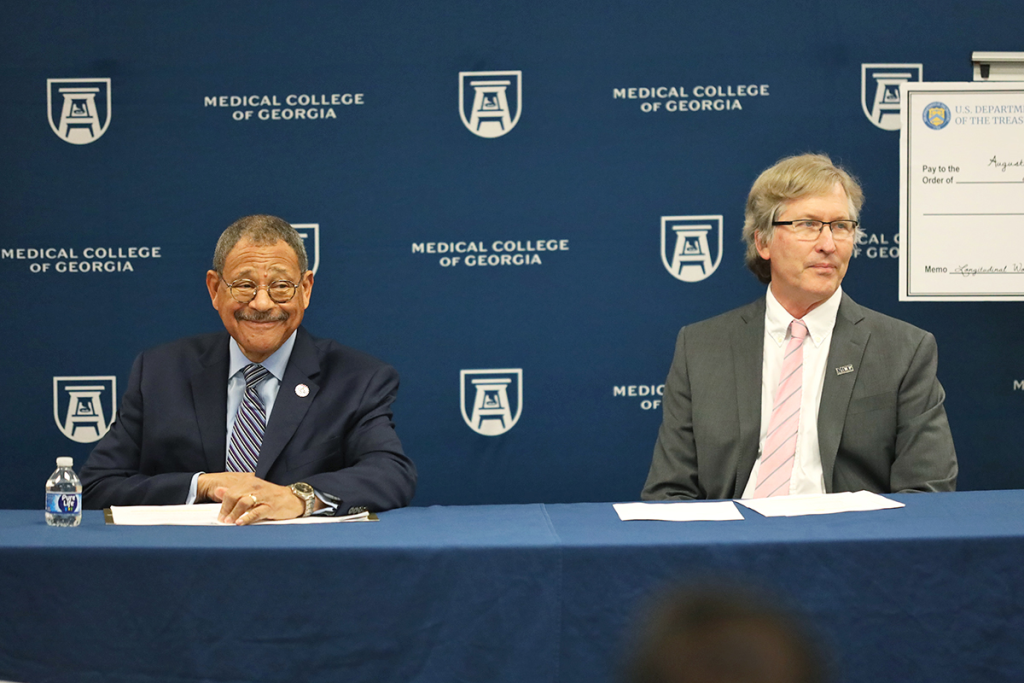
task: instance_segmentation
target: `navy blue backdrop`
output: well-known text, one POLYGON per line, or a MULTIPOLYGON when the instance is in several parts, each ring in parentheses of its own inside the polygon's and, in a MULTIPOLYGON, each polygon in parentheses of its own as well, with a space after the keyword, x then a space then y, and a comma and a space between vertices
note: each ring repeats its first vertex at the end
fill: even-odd
POLYGON ((883 0, 690 1, 357 2, 0 2, 0 167, 0 259, 6 279, 3 390, 0 394, 0 507, 37 507, 56 456, 71 455, 79 468, 109 418, 138 351, 173 338, 221 328, 203 284, 217 234, 242 214, 273 213, 301 226, 318 267, 307 328, 383 358, 402 373, 396 428, 421 473, 416 505, 635 500, 643 483, 660 419, 660 393, 679 327, 747 302, 764 291, 743 266, 739 234, 748 186, 761 170, 786 154, 823 150, 858 174, 868 196, 862 218, 866 233, 843 287, 859 302, 935 332, 964 490, 1024 486, 1021 303, 897 303, 899 135, 880 73, 892 80, 970 81, 972 50, 1020 51, 1024 17, 1018 1, 895 3, 883 0))

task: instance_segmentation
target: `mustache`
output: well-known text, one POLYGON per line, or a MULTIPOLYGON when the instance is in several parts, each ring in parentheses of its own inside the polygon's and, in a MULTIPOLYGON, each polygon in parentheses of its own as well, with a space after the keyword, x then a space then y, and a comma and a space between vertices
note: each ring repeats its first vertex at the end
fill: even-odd
POLYGON ((233 314, 237 321, 247 321, 260 323, 267 322, 275 322, 286 321, 289 317, 289 313, 282 311, 275 313, 268 311, 250 311, 246 312, 242 310, 238 310, 233 314))

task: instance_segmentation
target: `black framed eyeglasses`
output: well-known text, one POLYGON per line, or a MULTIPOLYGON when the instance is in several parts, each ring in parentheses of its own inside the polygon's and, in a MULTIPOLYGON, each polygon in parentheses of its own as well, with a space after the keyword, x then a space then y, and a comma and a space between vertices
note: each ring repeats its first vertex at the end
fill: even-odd
POLYGON ((286 280, 278 280, 264 285, 260 285, 248 279, 242 279, 229 283, 220 276, 227 287, 233 299, 240 303, 247 304, 254 300, 260 288, 266 289, 269 298, 276 303, 281 304, 286 303, 293 299, 297 290, 300 285, 286 280))
POLYGON ((825 226, 829 226, 834 240, 840 241, 853 240, 860 222, 853 220, 847 220, 825 221, 805 219, 790 221, 779 221, 773 222, 773 226, 788 226, 796 239, 800 241, 816 241, 820 235, 825 226))

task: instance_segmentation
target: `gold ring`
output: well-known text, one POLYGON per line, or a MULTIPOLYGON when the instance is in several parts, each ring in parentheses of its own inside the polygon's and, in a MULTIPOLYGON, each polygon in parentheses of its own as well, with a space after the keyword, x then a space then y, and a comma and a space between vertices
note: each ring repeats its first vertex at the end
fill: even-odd
POLYGON ((249 496, 251 499, 253 504, 252 507, 256 507, 260 504, 255 494, 250 492, 249 496))

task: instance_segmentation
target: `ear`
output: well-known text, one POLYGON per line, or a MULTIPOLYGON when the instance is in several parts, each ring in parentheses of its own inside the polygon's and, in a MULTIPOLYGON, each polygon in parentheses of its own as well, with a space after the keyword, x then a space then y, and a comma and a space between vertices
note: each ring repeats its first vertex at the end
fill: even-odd
POLYGON ((760 233, 755 233, 754 237, 755 245, 757 252, 761 258, 767 261, 770 261, 770 245, 764 241, 760 233))
POLYGON ((221 283, 219 274, 214 270, 208 270, 206 278, 206 282, 213 306, 216 310, 217 306, 217 297, 221 283))
POLYGON ((303 276, 300 291, 301 295, 303 298, 303 309, 307 308, 310 302, 314 279, 314 275, 312 270, 307 270, 303 276))

